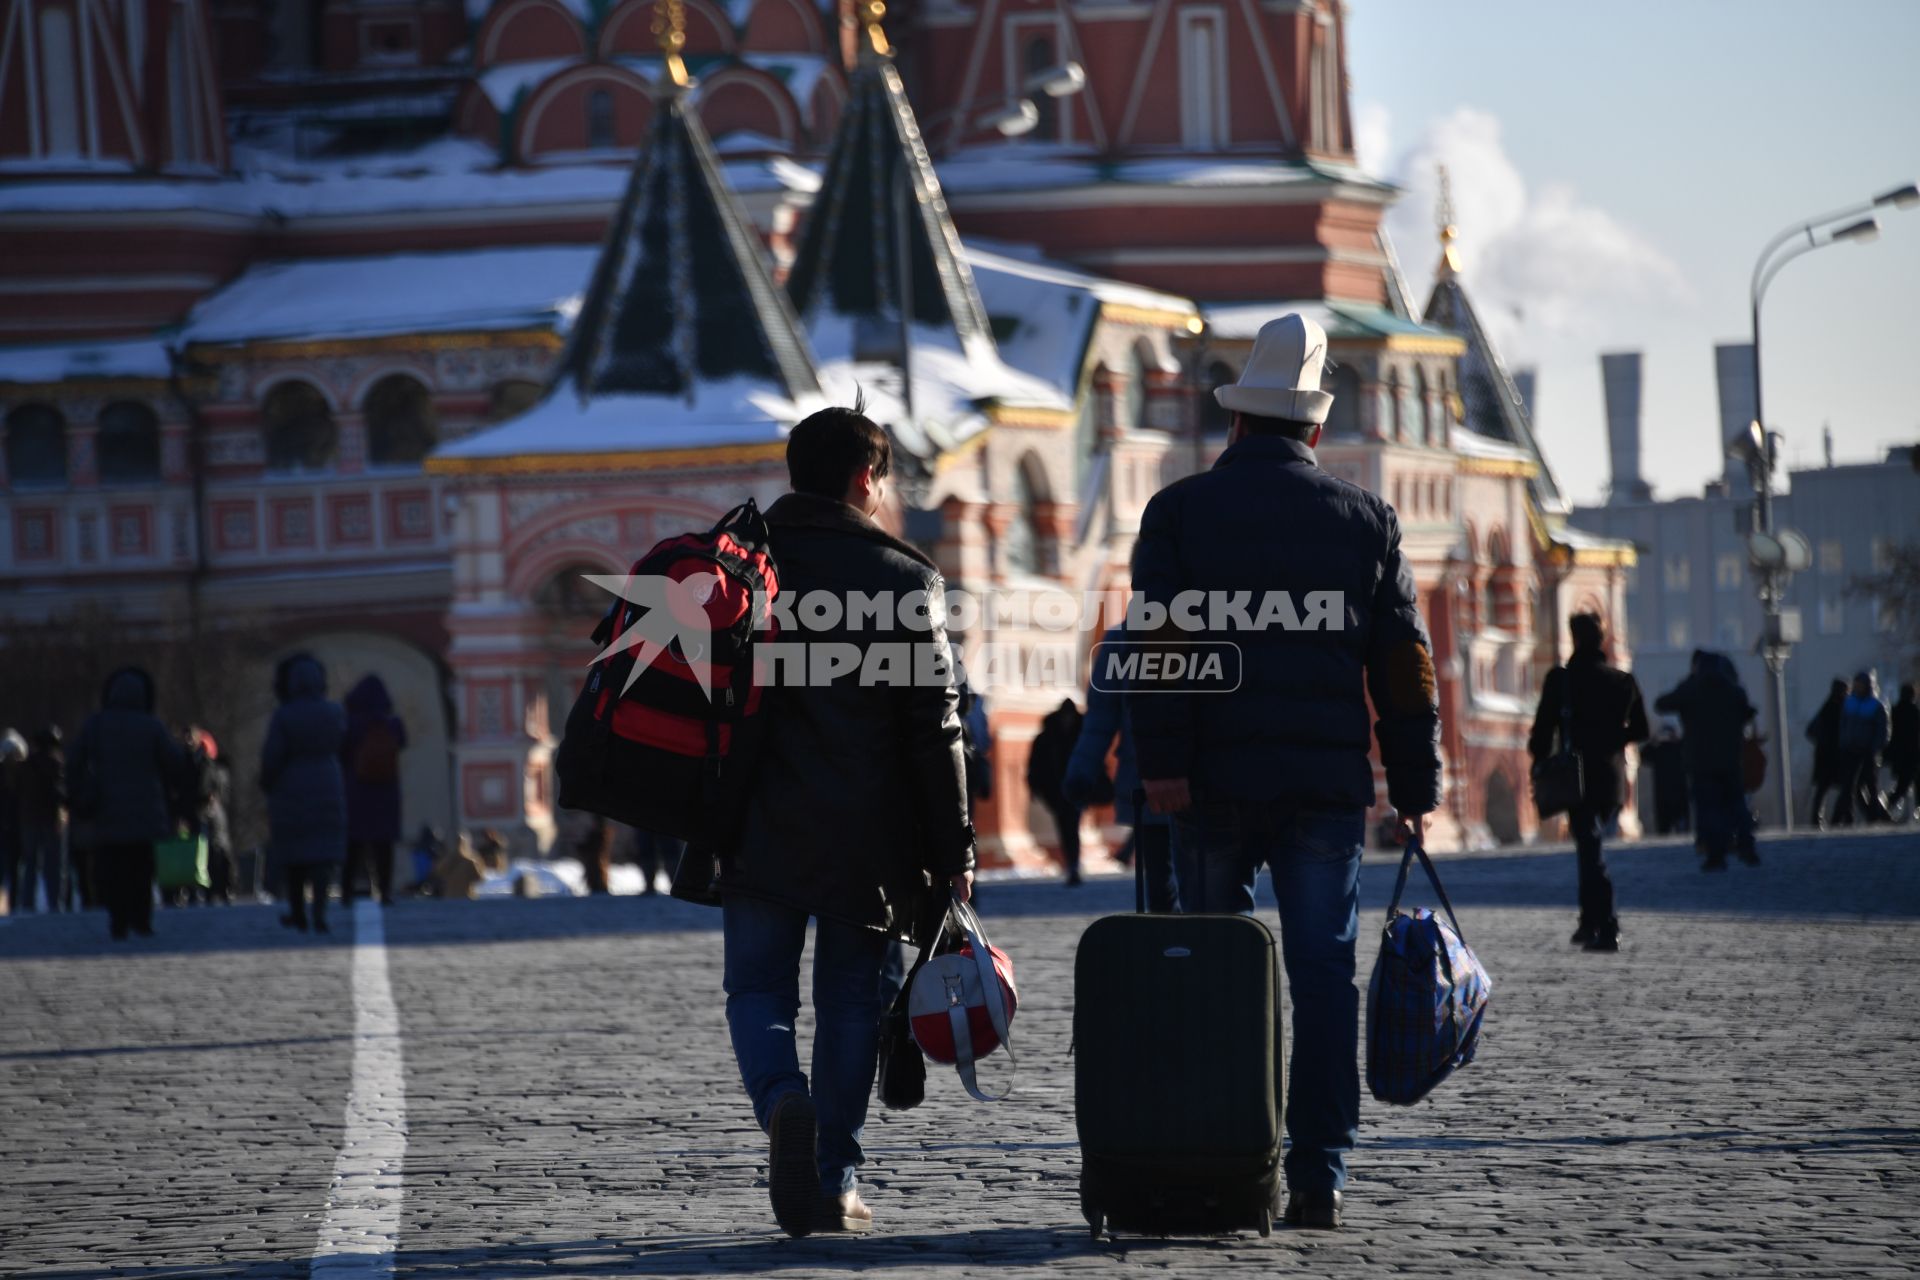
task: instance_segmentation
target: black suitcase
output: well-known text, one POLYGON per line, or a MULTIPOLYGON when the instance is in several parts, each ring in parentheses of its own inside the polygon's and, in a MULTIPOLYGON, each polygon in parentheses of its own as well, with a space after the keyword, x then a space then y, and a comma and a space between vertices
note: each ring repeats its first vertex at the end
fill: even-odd
MULTIPOLYGON (((1076 955, 1073 1029, 1077 1128, 1083 1156, 1081 1195, 1083 1212, 1096 1240, 1108 1229, 1148 1234, 1207 1233, 1253 1228, 1268 1236, 1278 1207, 1284 1090, 1279 967, 1274 936, 1259 920, 1240 915, 1149 915, 1142 912, 1098 919, 1084 932, 1076 955)), ((1137 907, 1145 908, 1136 857, 1137 907)))

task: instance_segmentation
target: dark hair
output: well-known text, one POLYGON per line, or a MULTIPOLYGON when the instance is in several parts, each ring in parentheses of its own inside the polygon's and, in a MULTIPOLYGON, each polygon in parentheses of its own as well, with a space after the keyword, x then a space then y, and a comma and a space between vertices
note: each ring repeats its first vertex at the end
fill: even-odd
POLYGON ((1316 424, 1262 416, 1236 410, 1236 417, 1241 428, 1246 434, 1266 436, 1280 436, 1305 442, 1321 424, 1316 424))
POLYGON ((1576 652, 1597 650, 1603 647, 1605 637, 1604 624, 1599 614, 1591 612, 1580 612, 1572 615, 1569 620, 1569 632, 1576 652))
POLYGON ((864 414, 864 396, 852 408, 834 407, 816 412, 795 426, 789 436, 786 455, 791 487, 795 492, 843 500, 854 477, 864 468, 871 467, 876 480, 884 478, 890 471, 891 447, 885 431, 864 414))

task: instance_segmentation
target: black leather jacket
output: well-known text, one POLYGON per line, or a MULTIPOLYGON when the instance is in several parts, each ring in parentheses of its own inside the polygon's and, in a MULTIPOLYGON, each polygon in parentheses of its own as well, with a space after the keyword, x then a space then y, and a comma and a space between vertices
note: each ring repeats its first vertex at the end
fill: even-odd
POLYGON ((787 664, 775 666, 776 684, 767 690, 740 838, 722 868, 720 891, 782 902, 820 916, 904 936, 911 927, 925 887, 973 867, 973 834, 969 815, 958 699, 945 629, 942 579, 930 560, 843 502, 789 493, 767 511, 782 600, 791 604, 814 592, 829 592, 844 602, 851 593, 890 593, 895 603, 923 591, 931 600, 932 625, 919 631, 900 624, 897 608, 878 624, 865 615, 855 629, 844 615, 834 627, 795 632, 780 626, 783 660, 804 643, 812 659, 826 645, 855 645, 865 660, 880 643, 913 657, 901 684, 864 684, 857 669, 823 686, 796 687, 787 664), (936 663, 946 679, 916 684, 911 669, 936 663))

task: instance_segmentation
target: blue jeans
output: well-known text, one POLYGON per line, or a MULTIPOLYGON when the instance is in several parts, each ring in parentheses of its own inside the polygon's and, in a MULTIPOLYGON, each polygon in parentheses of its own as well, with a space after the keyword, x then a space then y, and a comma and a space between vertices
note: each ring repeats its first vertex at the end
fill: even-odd
POLYGON ((1364 811, 1311 811, 1271 802, 1201 802, 1174 818, 1173 837, 1183 903, 1188 910, 1252 914, 1257 870, 1268 867, 1279 906, 1282 955, 1292 1002, 1292 1046, 1285 1120, 1289 1142, 1284 1171, 1289 1188, 1307 1193, 1339 1189, 1346 1185, 1346 1159, 1357 1138, 1359 1103, 1357 1050, 1359 999, 1355 982, 1359 871, 1365 828, 1364 811))
POLYGON ((758 1123, 765 1131, 777 1102, 789 1093, 811 1093, 817 1112, 817 1160, 823 1192, 835 1196, 854 1189, 856 1168, 865 1161, 860 1142, 876 1073, 881 999, 881 976, 888 940, 878 932, 823 919, 815 930, 813 1001, 815 1020, 811 1085, 799 1067, 795 1025, 799 1011, 799 969, 809 916, 804 910, 752 898, 728 896, 723 905, 726 1012, 735 1056, 758 1123))

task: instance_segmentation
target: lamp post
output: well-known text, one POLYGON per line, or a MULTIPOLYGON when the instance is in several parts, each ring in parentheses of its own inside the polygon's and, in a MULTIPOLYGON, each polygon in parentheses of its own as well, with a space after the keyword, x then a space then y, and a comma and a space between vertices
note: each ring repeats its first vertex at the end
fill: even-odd
MULTIPOLYGON (((1866 244, 1879 237, 1878 209, 1889 207, 1905 209, 1920 205, 1920 185, 1910 183, 1863 202, 1792 225, 1767 242, 1755 264, 1750 287, 1755 419, 1748 432, 1725 444, 1729 452, 1746 460, 1755 487, 1755 531, 1777 544, 1772 487, 1779 456, 1779 436, 1765 428, 1762 367, 1762 305, 1768 286, 1787 263, 1811 251, 1841 242, 1866 244)), ((1756 558, 1759 600, 1764 614, 1760 651, 1769 674, 1771 715, 1778 752, 1777 782, 1782 828, 1790 831, 1794 820, 1790 738, 1786 716, 1785 664, 1798 637, 1797 619, 1782 608, 1789 568, 1778 557, 1756 558)))

